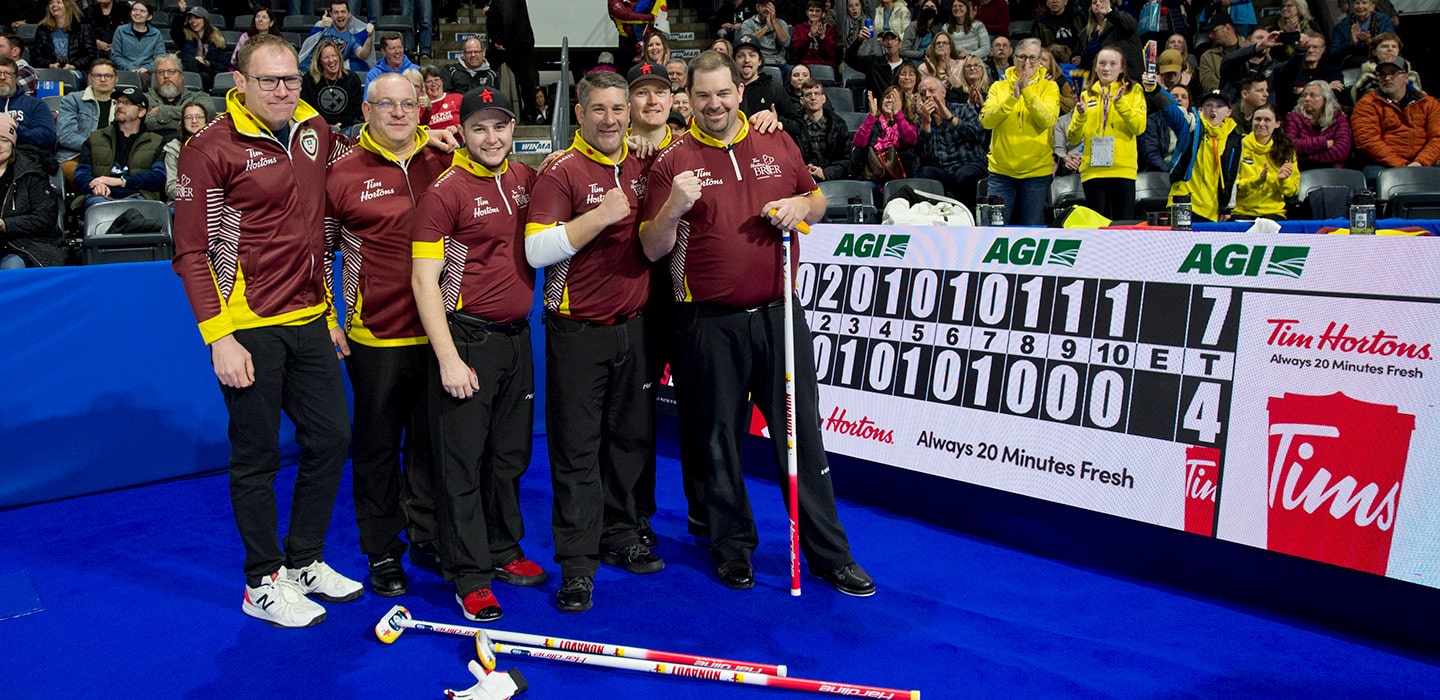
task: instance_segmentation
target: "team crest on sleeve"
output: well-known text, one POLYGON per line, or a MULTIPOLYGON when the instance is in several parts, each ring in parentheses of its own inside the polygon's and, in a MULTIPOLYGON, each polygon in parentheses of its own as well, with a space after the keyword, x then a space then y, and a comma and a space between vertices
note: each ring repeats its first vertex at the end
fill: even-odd
POLYGON ((312 161, 317 157, 318 151, 318 136, 313 127, 307 127, 301 132, 300 139, 300 144, 304 152, 312 161))

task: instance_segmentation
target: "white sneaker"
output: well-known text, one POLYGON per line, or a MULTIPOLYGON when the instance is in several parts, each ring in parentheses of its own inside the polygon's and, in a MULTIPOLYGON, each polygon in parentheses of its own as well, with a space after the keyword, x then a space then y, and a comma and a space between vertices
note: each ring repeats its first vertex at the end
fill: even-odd
POLYGON ((338 573, 323 561, 317 561, 301 569, 290 569, 285 571, 289 579, 299 584, 300 588, 305 595, 311 595, 320 600, 327 602, 347 602, 360 597, 364 590, 360 582, 349 579, 338 573))
POLYGON ((322 606, 306 598, 299 584, 289 579, 283 569, 263 579, 258 587, 246 587, 242 611, 246 614, 278 627, 301 628, 315 625, 325 620, 326 612, 322 606))

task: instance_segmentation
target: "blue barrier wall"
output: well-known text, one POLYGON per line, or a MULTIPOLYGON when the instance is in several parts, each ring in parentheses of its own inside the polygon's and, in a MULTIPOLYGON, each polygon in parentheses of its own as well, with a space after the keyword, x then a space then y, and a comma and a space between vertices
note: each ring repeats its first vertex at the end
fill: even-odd
MULTIPOLYGON (((213 371, 179 281, 166 262, 10 271, 0 275, 0 474, 0 508, 49 500, 225 468, 228 459, 227 416, 213 371)), ((538 312, 531 315, 536 364, 536 432, 544 432, 543 326, 538 312)), ((282 429, 282 449, 291 463, 297 453, 288 425, 282 429)))

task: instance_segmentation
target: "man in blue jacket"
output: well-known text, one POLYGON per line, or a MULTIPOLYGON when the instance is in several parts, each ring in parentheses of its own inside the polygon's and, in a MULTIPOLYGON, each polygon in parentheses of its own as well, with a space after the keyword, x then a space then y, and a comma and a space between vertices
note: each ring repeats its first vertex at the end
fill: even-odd
POLYGON ((12 116, 18 124, 18 144, 35 146, 47 152, 54 150, 56 142, 55 121, 50 109, 43 101, 18 89, 18 67, 15 61, 5 56, 0 56, 0 111, 12 116))

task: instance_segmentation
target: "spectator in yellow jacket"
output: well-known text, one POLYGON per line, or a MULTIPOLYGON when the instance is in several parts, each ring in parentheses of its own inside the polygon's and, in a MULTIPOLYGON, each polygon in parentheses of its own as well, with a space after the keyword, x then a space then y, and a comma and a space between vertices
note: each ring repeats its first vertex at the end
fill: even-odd
POLYGON ((1096 53, 1091 85, 1076 99, 1075 115, 1065 135, 1070 146, 1080 145, 1083 150, 1080 173, 1088 207, 1113 220, 1133 218, 1137 164, 1137 137, 1145 130, 1147 113, 1142 88, 1126 78, 1125 59, 1118 49, 1107 47, 1096 53))
POLYGON ((1280 128, 1275 108, 1269 105, 1256 108, 1251 117, 1252 132, 1242 139, 1240 164, 1236 180, 1237 194, 1235 213, 1237 217, 1284 219, 1286 200, 1298 194, 1300 178, 1295 146, 1280 128))
POLYGON ((1240 161, 1242 135, 1238 132, 1236 123, 1231 117, 1231 103, 1224 91, 1216 90, 1205 95, 1200 103, 1202 117, 1199 121, 1188 152, 1188 177, 1172 186, 1172 197, 1186 195, 1190 197, 1193 219, 1197 221, 1225 221, 1230 218, 1231 202, 1240 161))
POLYGON ((1016 225, 1044 226, 1044 208, 1053 170, 1052 149, 1052 129, 1058 117, 1059 93, 1057 84, 1048 78, 1044 67, 1040 64, 1042 48, 1039 39, 1027 38, 1018 43, 1013 66, 1007 69, 1004 79, 991 85, 980 115, 981 126, 992 132, 988 161, 988 193, 1000 197, 1005 201, 1005 220, 1016 225))

